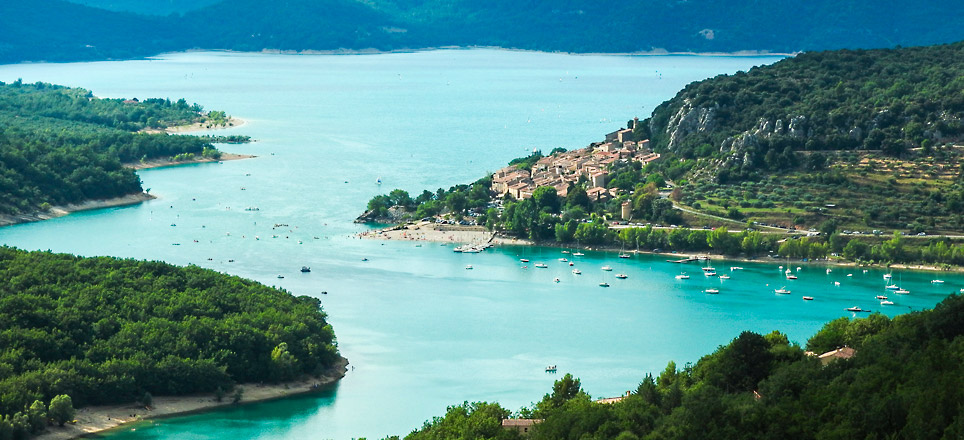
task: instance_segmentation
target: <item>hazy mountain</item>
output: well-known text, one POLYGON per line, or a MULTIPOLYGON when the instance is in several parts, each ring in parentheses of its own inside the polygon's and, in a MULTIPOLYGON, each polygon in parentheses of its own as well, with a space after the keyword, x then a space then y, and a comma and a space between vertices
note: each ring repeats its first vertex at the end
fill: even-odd
POLYGON ((439 46, 487 46, 573 52, 631 52, 656 50, 710 52, 759 51, 788 52, 846 48, 875 48, 934 44, 964 40, 964 9, 955 0, 936 0, 911 4, 894 0, 840 2, 828 0, 793 2, 781 0, 722 1, 710 0, 666 1, 562 0, 552 2, 494 0, 483 2, 463 0, 252 0, 186 3, 181 0, 165 0, 155 4, 142 0, 73 0, 102 7, 150 14, 171 11, 185 14, 160 17, 109 11, 56 0, 40 0, 30 5, 0 5, 0 28, 9 30, 0 35, 0 61, 82 59, 149 55, 165 50, 198 48, 248 50, 277 49, 300 50, 425 48, 439 46))
POLYGON ((146 15, 159 15, 182 14, 186 12, 202 8, 223 1, 221 0, 69 0, 70 2, 97 8, 119 12, 129 12, 146 15))

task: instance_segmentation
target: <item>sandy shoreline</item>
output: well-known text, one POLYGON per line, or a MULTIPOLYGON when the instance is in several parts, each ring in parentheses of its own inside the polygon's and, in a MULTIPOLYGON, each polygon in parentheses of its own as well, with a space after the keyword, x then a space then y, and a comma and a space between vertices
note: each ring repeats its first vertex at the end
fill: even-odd
MULTIPOLYGON (((665 256, 669 260, 677 260, 691 257, 706 256, 713 260, 724 260, 737 262, 782 264, 786 261, 765 256, 754 258, 724 255, 708 251, 700 252, 656 252, 641 250, 621 250, 616 247, 601 246, 591 247, 553 242, 536 243, 530 240, 511 237, 491 232, 480 226, 437 225, 430 222, 420 222, 412 225, 403 225, 368 231, 357 234, 358 238, 367 239, 417 242, 426 242, 472 244, 490 243, 494 245, 553 247, 563 249, 581 249, 602 252, 624 252, 630 254, 648 254, 665 256)), ((952 267, 948 269, 926 264, 899 264, 883 265, 857 264, 853 262, 837 260, 802 261, 798 259, 791 259, 795 265, 810 265, 871 268, 886 268, 940 272, 964 272, 964 267, 952 267)))
MULTIPOLYGON (((185 396, 157 396, 153 398, 153 406, 149 409, 135 403, 119 405, 88 407, 78 409, 75 424, 68 424, 63 427, 51 426, 43 433, 33 438, 40 440, 63 440, 81 437, 109 430, 125 428, 125 424, 199 412, 232 405, 231 392, 227 394, 219 403, 213 394, 200 394, 185 396)), ((348 360, 342 357, 332 368, 321 377, 276 384, 240 384, 245 389, 240 404, 259 402, 289 397, 319 391, 341 379, 347 373, 348 360)))
POLYGON ((246 125, 247 121, 243 119, 232 116, 228 117, 225 125, 211 126, 204 123, 197 123, 186 125, 169 127, 162 129, 144 129, 139 132, 153 134, 161 133, 176 134, 200 131, 234 128, 240 127, 246 125))
POLYGON ((156 197, 146 193, 142 192, 114 198, 98 200, 90 200, 76 204, 61 205, 52 207, 46 211, 39 211, 27 214, 13 215, 0 215, 0 227, 23 223, 45 220, 63 216, 75 212, 137 204, 149 200, 155 199, 156 197))
POLYGON ((367 231, 357 234, 358 238, 370 239, 421 242, 455 243, 460 244, 479 244, 490 243, 496 245, 532 245, 532 241, 504 236, 487 230, 481 226, 465 226, 441 225, 430 222, 423 221, 413 224, 396 226, 378 230, 367 231))
POLYGON ((191 164, 215 162, 219 162, 252 158, 258 157, 253 155, 249 155, 226 153, 222 153, 219 159, 206 158, 202 157, 184 161, 172 161, 168 159, 156 159, 133 163, 125 163, 123 166, 137 170, 177 166, 191 164))
POLYGON ((433 47, 406 48, 387 50, 381 50, 372 48, 358 49, 296 50, 265 49, 258 51, 241 51, 218 49, 196 49, 174 52, 164 52, 148 58, 157 58, 172 54, 183 53, 212 52, 237 53, 241 54, 250 53, 276 54, 287 55, 371 55, 427 52, 445 50, 497 50, 510 52, 562 54, 577 56, 675 56, 679 55, 692 56, 781 56, 790 57, 795 56, 797 52, 792 53, 774 52, 755 50, 743 50, 731 52, 695 52, 689 51, 679 52, 662 49, 655 49, 648 51, 626 52, 582 52, 548 51, 490 46, 431 46, 433 47))

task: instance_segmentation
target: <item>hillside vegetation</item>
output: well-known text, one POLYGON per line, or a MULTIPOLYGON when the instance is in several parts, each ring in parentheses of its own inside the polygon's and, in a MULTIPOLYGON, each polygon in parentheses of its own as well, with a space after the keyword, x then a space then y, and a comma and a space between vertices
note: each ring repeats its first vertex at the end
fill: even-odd
MULTIPOLYGON (((950 440, 964 437, 964 387, 964 296, 951 295, 930 311, 916 312, 890 319, 878 313, 862 319, 841 318, 828 323, 808 341, 806 349, 819 353, 845 346, 855 349, 853 358, 833 360, 826 366, 777 331, 764 335, 745 332, 692 365, 679 368, 672 361, 657 377, 647 374, 629 395, 612 404, 596 403, 583 391, 579 380, 567 374, 535 406, 517 411, 515 417, 545 419, 531 428, 527 438, 535 440, 590 439, 796 439, 880 439, 889 438, 950 440)), ((404 437, 408 440, 446 439, 522 439, 516 431, 503 429, 500 424, 511 412, 494 403, 466 404, 450 407, 445 415, 426 422, 422 428, 404 437)))
POLYGON ((881 50, 805 53, 770 65, 690 84, 656 109, 651 117, 636 127, 637 138, 651 138, 654 148, 666 158, 647 171, 659 173, 681 185, 680 202, 693 208, 723 212, 732 207, 739 209, 737 219, 747 218, 772 223, 814 226, 831 219, 846 229, 908 229, 917 232, 964 231, 964 187, 961 183, 961 141, 964 136, 964 42, 939 46, 881 50))
POLYGON ((14 215, 46 210, 53 205, 76 203, 92 199, 104 199, 142 192, 141 183, 135 172, 121 164, 157 158, 219 157, 220 153, 205 138, 136 132, 141 130, 188 124, 204 120, 206 116, 198 104, 189 105, 183 99, 176 102, 162 99, 150 99, 142 101, 96 98, 88 90, 51 85, 45 83, 25 84, 19 81, 9 84, 0 83, 0 214, 14 215))
POLYGON ((87 258, 44 252, 27 252, 0 246, 0 414, 13 415, 37 400, 47 402, 57 395, 69 395, 76 406, 135 402, 147 393, 158 395, 178 395, 229 389, 237 382, 285 381, 304 374, 317 374, 331 367, 338 358, 334 335, 317 298, 301 297, 245 279, 191 266, 183 268, 160 262, 136 261, 105 257, 87 258))
POLYGON ((414 49, 445 46, 493 46, 545 51, 590 52, 688 51, 701 52, 769 51, 787 53, 795 51, 887 47, 947 43, 963 39, 959 24, 964 23, 964 12, 955 1, 941 0, 909 4, 895 0, 838 2, 827 0, 804 2, 755 2, 696 0, 681 2, 656 1, 572 0, 554 2, 405 0, 288 0, 281 2, 250 0, 188 3, 181 0, 73 0, 79 3, 127 12, 113 12, 58 0, 0 3, 0 62, 73 60, 141 57, 174 50, 203 49, 261 50, 414 49), (169 16, 131 14, 174 14, 169 16))

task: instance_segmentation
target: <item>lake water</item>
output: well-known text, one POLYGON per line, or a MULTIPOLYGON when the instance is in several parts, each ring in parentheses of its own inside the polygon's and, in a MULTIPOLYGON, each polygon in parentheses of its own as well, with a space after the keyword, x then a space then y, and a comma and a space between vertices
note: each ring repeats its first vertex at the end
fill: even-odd
MULTIPOLYGON (((843 308, 856 305, 893 314, 930 307, 964 284, 962 277, 948 274, 944 286, 931 285, 932 274, 907 272, 893 276, 913 293, 882 309, 873 298, 883 292, 882 271, 852 271, 804 265, 796 281, 786 281, 777 265, 742 263, 730 280, 706 279, 697 266, 673 265, 654 255, 618 260, 614 253, 589 253, 575 262, 584 274, 572 275, 559 249, 506 247, 475 254, 454 254, 450 246, 358 240, 352 235, 367 228, 350 223, 371 196, 398 187, 414 192, 473 181, 534 149, 581 148, 637 116, 643 117, 691 81, 774 62, 778 57, 584 56, 488 50, 455 50, 414 53, 354 56, 185 53, 138 61, 0 66, 0 81, 42 81, 87 88, 100 97, 179 97, 247 119, 247 125, 217 132, 253 136, 256 144, 222 146, 225 151, 258 155, 255 159, 140 171, 145 186, 159 199, 135 206, 81 213, 49 221, 0 228, 0 243, 29 249, 162 260, 181 265, 195 264, 321 298, 351 369, 341 382, 326 393, 158 421, 110 434, 115 439, 194 439, 373 438, 406 433, 461 401, 498 401, 512 410, 538 400, 564 372, 581 378, 584 389, 595 397, 615 396, 635 387, 647 372, 660 372, 668 362, 690 363, 746 330, 764 332, 779 329, 801 344, 826 321, 851 314, 843 308), (519 257, 548 262, 549 269, 521 269, 519 257), (673 278, 682 268, 694 277, 684 282, 673 278), (775 295, 772 290, 786 284, 792 295, 775 295), (544 373, 547 363, 559 366, 558 375, 544 373), (720 287, 719 296, 701 293, 710 286, 720 287), (311 266, 312 273, 299 273, 301 265, 311 266)), ((736 264, 716 261, 721 273, 736 264)))

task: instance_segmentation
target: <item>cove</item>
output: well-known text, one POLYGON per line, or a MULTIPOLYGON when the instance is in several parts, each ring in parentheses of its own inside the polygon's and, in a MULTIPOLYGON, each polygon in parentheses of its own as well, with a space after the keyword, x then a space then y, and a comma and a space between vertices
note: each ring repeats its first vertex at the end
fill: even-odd
POLYGON ((49 221, 0 228, 0 243, 28 249, 161 260, 183 265, 194 264, 320 298, 352 368, 340 383, 321 394, 161 420, 108 433, 105 437, 122 439, 191 439, 376 438, 408 432, 462 400, 498 401, 512 409, 539 399, 564 372, 575 374, 594 397, 614 396, 634 388, 646 373, 662 371, 668 361, 692 362, 746 330, 764 332, 779 329, 801 344, 826 321, 851 314, 843 309, 856 305, 893 315, 930 307, 964 285, 963 277, 943 274, 944 286, 930 285, 933 274, 904 271, 893 276, 912 293, 883 309, 873 298, 883 292, 882 272, 803 266, 796 281, 786 281, 778 267, 787 261, 752 263, 712 262, 722 272, 739 265, 727 282, 703 277, 699 267, 665 263, 665 257, 644 255, 619 260, 614 253, 588 252, 575 263, 584 273, 574 277, 558 248, 503 247, 472 255, 452 253, 452 246, 358 240, 352 235, 367 228, 350 223, 370 197, 397 187, 412 192, 470 182, 535 149, 580 148, 651 110, 691 81, 774 62, 780 57, 628 56, 584 56, 491 50, 445 50, 404 54, 303 56, 206 52, 178 53, 137 61, 0 66, 0 81, 41 81, 88 88, 101 97, 180 97, 248 120, 246 125, 216 133, 252 135, 256 144, 221 146, 226 151, 259 156, 254 159, 139 171, 144 184, 158 199, 134 206, 79 213, 49 221), (548 263, 548 269, 521 269, 521 257, 548 263), (684 283, 673 278, 683 269, 693 277, 684 283), (792 295, 775 295, 772 290, 787 285, 792 295), (543 371, 548 363, 559 366, 556 376, 543 371), (721 289, 719 296, 702 293, 711 286, 721 289), (622 271, 627 280, 611 278, 622 271))

